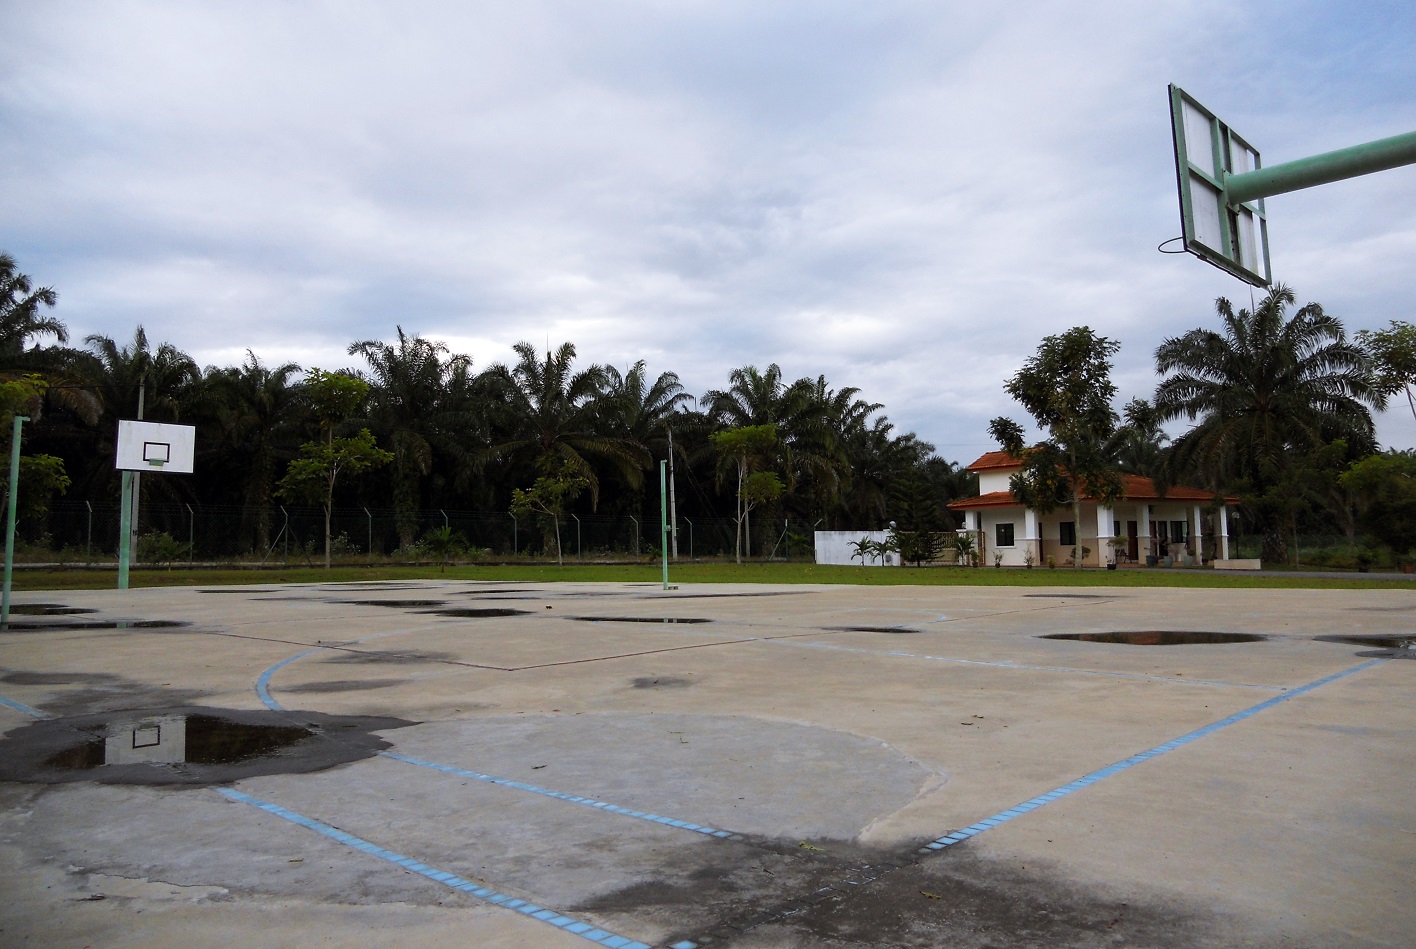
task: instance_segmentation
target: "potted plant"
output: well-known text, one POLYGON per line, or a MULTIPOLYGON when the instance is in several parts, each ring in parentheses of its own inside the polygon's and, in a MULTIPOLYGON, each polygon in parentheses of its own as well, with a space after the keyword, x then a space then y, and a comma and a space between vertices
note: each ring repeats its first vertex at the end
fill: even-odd
POLYGON ((1032 569, 1036 563, 1036 557, 1034 552, 1030 546, 1026 550, 1024 556, 1024 564, 1027 569, 1032 569))
POLYGON ((1001 568, 1002 563, 1004 556, 1004 552, 1001 550, 995 550, 993 553, 993 559, 995 568, 1001 568))
POLYGON ((1370 549, 1365 547, 1358 550, 1355 558, 1358 572, 1364 573, 1368 573, 1375 560, 1375 555, 1370 549))
POLYGON ((1050 555, 1046 558, 1046 564, 1049 569, 1056 569, 1056 561, 1054 556, 1050 555))

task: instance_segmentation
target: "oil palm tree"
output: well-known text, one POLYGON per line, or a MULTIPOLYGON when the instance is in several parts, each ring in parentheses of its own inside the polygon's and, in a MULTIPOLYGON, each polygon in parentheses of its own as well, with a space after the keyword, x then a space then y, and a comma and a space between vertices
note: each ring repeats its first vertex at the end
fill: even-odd
POLYGON ((263 552, 270 546, 271 503, 278 464, 296 456, 306 409, 295 379, 302 369, 293 362, 267 368, 250 350, 241 367, 209 368, 206 381, 223 450, 234 468, 242 472, 242 519, 255 550, 263 552))
MULTIPOLYGON (((1223 297, 1215 302, 1222 330, 1196 329, 1180 337, 1165 340, 1155 353, 1157 371, 1163 376, 1154 400, 1159 422, 1184 418, 1197 424, 1173 443, 1166 465, 1169 473, 1191 477, 1215 491, 1242 483, 1254 499, 1279 486, 1296 459, 1340 437, 1351 445, 1375 446, 1371 409, 1384 407, 1385 397, 1373 386, 1364 350, 1347 339, 1341 323, 1312 302, 1287 315, 1296 298, 1290 288, 1277 284, 1252 310, 1236 309, 1223 297)), ((1285 548, 1272 517, 1257 509, 1265 533, 1265 559, 1282 559, 1285 548)))
POLYGON ((500 378, 501 405, 499 409, 501 433, 483 454, 486 460, 500 460, 543 475, 564 469, 586 480, 594 507, 598 505, 600 483, 592 462, 610 465, 629 487, 636 489, 643 483, 643 472, 651 464, 648 451, 631 437, 604 434, 601 428, 608 382, 606 370, 597 364, 576 372, 573 368, 577 348, 568 342, 541 358, 533 344, 522 341, 513 346, 519 360, 510 369, 498 365, 487 371, 500 378))
POLYGON ((67 343, 68 335, 65 325, 56 318, 45 314, 42 310, 55 306, 58 294, 50 287, 33 288, 31 278, 18 271, 15 259, 10 254, 0 253, 0 356, 6 369, 14 368, 13 363, 23 355, 26 346, 37 336, 53 336, 58 343, 67 343))
POLYGON ((410 546, 418 535, 417 513, 423 504, 423 480, 433 472, 436 455, 471 457, 466 447, 475 443, 482 426, 470 391, 474 383, 470 356, 451 353, 445 344, 405 333, 399 326, 396 345, 368 339, 350 345, 349 354, 362 356, 368 365, 370 389, 368 426, 392 448, 394 458, 392 470, 395 519, 401 545, 410 546))

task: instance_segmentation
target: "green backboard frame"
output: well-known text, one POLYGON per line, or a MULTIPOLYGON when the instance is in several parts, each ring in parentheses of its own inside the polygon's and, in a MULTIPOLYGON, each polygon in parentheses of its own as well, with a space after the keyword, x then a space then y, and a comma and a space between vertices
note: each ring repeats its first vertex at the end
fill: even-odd
POLYGON ((1184 246, 1185 250, 1226 272, 1255 286, 1266 287, 1272 283, 1266 217, 1262 198, 1237 204, 1228 200, 1225 178, 1252 172, 1262 167, 1259 152, 1189 94, 1171 83, 1169 93, 1184 246))

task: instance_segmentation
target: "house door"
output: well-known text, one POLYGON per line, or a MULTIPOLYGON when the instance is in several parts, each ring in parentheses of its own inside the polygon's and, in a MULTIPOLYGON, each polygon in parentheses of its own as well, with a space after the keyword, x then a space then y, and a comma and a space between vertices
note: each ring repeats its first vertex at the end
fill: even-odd
POLYGON ((1126 524, 1127 548, 1127 554, 1130 562, 1135 563, 1139 562, 1138 532, 1138 522, 1134 520, 1128 520, 1126 524))

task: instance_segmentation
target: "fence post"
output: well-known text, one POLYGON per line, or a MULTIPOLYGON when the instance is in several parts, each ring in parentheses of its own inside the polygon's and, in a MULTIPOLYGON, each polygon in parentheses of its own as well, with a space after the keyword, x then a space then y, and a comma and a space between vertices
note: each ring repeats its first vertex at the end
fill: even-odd
POLYGON ((289 558, 289 548, 290 536, 288 528, 289 516, 287 511, 281 504, 280 509, 284 517, 282 530, 285 540, 285 548, 284 553, 285 559, 288 564, 289 558))
POLYGON ((445 529, 450 530, 450 525, 449 521, 448 516, 443 509, 439 509, 439 513, 443 515, 445 529))
POLYGON ((368 537, 367 554, 371 563, 373 559, 373 548, 372 544, 373 538, 373 522, 372 515, 367 506, 363 507, 368 521, 368 537))
POLYGON ((572 513, 570 516, 574 519, 576 526, 577 548, 577 560, 582 560, 581 547, 581 523, 578 517, 572 513))
POLYGON ((190 504, 185 504, 189 512, 189 568, 194 564, 194 538, 195 516, 194 512, 190 504))
POLYGON ((682 519, 688 524, 690 535, 690 560, 691 562, 695 560, 694 553, 694 529, 693 522, 688 517, 684 516, 682 519))
POLYGON ((518 552, 518 522, 516 516, 513 514, 509 514, 513 521, 513 556, 516 556, 518 552))
POLYGON ((640 554, 640 530, 638 520, 632 515, 627 515, 635 526, 634 555, 637 560, 640 554))
POLYGON ((93 514, 91 502, 86 500, 85 503, 87 510, 86 558, 86 565, 92 565, 92 514, 93 514))

